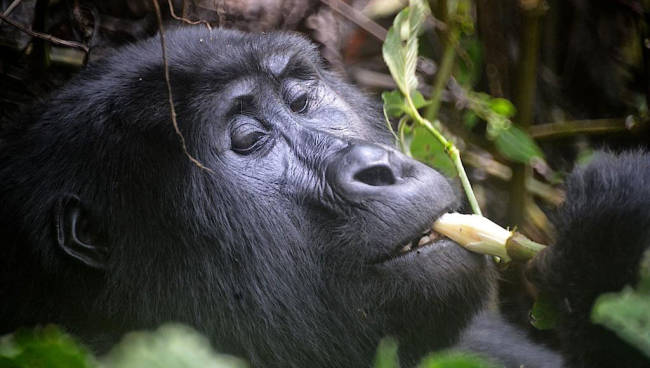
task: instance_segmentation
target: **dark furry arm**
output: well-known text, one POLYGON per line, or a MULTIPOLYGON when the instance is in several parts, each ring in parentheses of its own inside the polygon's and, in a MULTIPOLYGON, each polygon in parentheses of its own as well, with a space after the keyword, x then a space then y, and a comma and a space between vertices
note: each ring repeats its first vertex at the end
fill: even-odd
POLYGON ((647 367, 650 363, 637 351, 620 340, 611 332, 590 322, 590 314, 595 298, 605 292, 618 291, 626 285, 634 285, 637 281, 639 263, 643 253, 650 246, 650 155, 644 152, 637 151, 617 155, 599 152, 590 164, 574 171, 567 181, 567 200, 554 219, 558 232, 558 242, 538 255, 529 268, 528 277, 542 290, 547 291, 556 297, 556 306, 560 314, 560 322, 557 330, 564 354, 570 367, 647 367))

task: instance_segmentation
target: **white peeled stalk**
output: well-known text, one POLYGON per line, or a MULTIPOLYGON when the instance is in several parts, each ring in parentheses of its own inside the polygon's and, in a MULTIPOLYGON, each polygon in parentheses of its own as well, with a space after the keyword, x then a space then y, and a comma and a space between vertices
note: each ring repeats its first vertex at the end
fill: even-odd
POLYGON ((441 216, 432 226, 433 230, 453 240, 468 250, 475 252, 499 257, 503 261, 511 261, 513 258, 519 261, 525 261, 531 258, 545 246, 534 242, 517 232, 507 230, 498 225, 486 218, 480 215, 468 215, 456 213, 449 213, 441 216))

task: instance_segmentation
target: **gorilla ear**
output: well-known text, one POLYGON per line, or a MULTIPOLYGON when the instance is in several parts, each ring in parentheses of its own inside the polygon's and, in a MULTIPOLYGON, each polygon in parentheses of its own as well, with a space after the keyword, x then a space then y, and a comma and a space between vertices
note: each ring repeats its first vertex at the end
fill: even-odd
POLYGON ((66 254, 89 267, 97 269, 105 269, 108 250, 99 240, 101 238, 97 232, 96 228, 92 223, 88 211, 84 209, 81 201, 77 196, 70 194, 64 194, 57 200, 54 211, 56 232, 57 236, 57 244, 66 254))

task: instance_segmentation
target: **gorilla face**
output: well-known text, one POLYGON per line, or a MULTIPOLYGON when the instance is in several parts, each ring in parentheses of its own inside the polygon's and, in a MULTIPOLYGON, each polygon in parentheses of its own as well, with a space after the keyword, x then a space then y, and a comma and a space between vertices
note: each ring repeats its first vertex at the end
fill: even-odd
POLYGON ((257 366, 363 366, 369 363, 381 336, 398 336, 406 362, 424 353, 451 344, 472 314, 480 309, 490 289, 492 273, 484 257, 471 254, 444 238, 415 246, 437 216, 460 206, 452 186, 438 173, 391 148, 391 138, 375 106, 357 91, 323 68, 313 46, 298 36, 286 34, 253 35, 230 31, 193 28, 168 33, 168 54, 174 103, 188 152, 209 169, 203 169, 187 160, 171 122, 158 39, 129 46, 87 70, 48 101, 31 122, 6 133, 0 155, 2 188, 2 236, 10 241, 11 272, 3 273, 3 294, 18 303, 0 310, 3 331, 26 323, 60 322, 101 350, 126 330, 150 327, 169 320, 187 322, 212 337, 218 349, 247 357, 257 366))

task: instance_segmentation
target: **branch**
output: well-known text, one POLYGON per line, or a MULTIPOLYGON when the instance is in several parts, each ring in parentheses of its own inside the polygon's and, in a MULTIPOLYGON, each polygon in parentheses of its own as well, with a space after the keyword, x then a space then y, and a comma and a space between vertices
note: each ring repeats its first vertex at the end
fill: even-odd
POLYGON ((73 41, 64 40, 53 36, 52 35, 34 31, 22 24, 18 23, 14 21, 9 18, 4 14, 0 14, 0 20, 1 20, 16 28, 29 35, 33 37, 45 40, 54 44, 70 47, 77 48, 83 50, 87 56, 89 52, 89 47, 83 44, 73 41))
POLYGON ((629 131, 633 130, 643 123, 634 122, 630 123, 629 118, 618 118, 614 119, 605 119, 583 120, 560 122, 534 125, 529 128, 530 135, 535 139, 550 139, 559 138, 581 134, 602 134, 629 131))
POLYGON ((378 39, 383 42, 385 40, 387 32, 385 28, 380 25, 369 18, 361 12, 340 0, 321 0, 321 2, 327 5, 333 10, 345 18, 357 25, 364 30, 378 39))
POLYGON ((7 16, 19 5, 22 0, 14 0, 6 9, 2 14, 2 15, 7 16))
POLYGON ((205 166, 199 161, 191 155, 187 149, 185 138, 179 128, 174 105, 170 80, 170 76, 166 51, 165 39, 162 18, 160 8, 157 0, 151 0, 155 9, 160 35, 164 73, 165 82, 166 82, 170 114, 173 126, 176 133, 179 138, 183 150, 188 159, 198 167, 207 171, 213 173, 211 169, 205 166))
POLYGON ((168 0, 168 6, 170 10, 170 15, 175 19, 191 25, 193 25, 204 24, 211 32, 212 28, 212 27, 208 21, 202 20, 193 21, 184 17, 176 15, 173 7, 172 0, 168 0))

